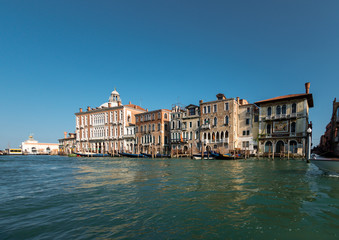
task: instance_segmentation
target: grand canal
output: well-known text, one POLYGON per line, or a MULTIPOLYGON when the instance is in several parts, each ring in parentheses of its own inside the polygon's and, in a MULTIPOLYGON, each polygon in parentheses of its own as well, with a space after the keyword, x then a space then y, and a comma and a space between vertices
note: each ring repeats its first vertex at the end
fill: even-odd
POLYGON ((262 160, 252 159, 236 161, 206 161, 186 159, 128 159, 106 158, 73 158, 54 156, 0 156, 0 239, 7 239, 339 239, 339 177, 335 175, 326 175, 316 167, 301 160, 262 160))

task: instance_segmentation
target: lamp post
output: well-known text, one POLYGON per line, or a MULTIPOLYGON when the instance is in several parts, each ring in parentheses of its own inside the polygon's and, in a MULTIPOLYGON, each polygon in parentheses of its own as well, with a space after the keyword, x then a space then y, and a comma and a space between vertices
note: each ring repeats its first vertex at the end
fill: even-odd
POLYGON ((307 163, 311 162, 309 161, 311 154, 311 141, 312 143, 311 137, 312 129, 309 127, 307 130, 307 148, 306 157, 307 163))

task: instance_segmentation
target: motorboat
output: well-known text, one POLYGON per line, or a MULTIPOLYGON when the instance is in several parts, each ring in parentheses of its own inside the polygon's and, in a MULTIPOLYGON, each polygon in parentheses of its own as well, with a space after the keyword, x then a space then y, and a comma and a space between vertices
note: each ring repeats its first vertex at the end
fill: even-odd
POLYGON ((316 155, 314 155, 310 158, 310 162, 317 166, 320 169, 326 172, 334 172, 339 173, 339 158, 329 158, 316 155))

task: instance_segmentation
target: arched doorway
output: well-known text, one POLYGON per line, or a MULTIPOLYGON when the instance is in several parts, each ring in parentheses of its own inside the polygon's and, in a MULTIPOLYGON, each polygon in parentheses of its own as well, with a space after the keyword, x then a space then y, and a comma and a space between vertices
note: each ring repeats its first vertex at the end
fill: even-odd
POLYGON ((297 153, 297 142, 293 140, 291 142, 290 140, 289 147, 291 153, 297 153))
POLYGON ((268 141, 265 143, 265 153, 272 152, 272 142, 268 141))
POLYGON ((276 153, 279 153, 284 152, 284 142, 280 140, 280 142, 279 140, 276 144, 276 153))

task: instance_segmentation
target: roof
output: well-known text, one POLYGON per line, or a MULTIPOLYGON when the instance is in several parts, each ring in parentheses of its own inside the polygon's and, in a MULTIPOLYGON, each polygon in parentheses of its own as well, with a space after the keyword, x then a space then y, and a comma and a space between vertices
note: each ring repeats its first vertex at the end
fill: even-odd
POLYGON ((134 104, 127 104, 129 105, 124 105, 124 106, 136 109, 146 111, 146 110, 139 106, 134 104))
POLYGON ((314 106, 313 102, 313 98, 312 94, 308 94, 304 93, 305 94, 293 94, 281 96, 264 100, 256 102, 255 104, 259 106, 262 104, 274 102, 297 99, 306 98, 308 102, 308 104, 310 108, 314 106))
POLYGON ((191 105, 186 106, 186 108, 199 107, 199 106, 193 104, 189 104, 191 105))

